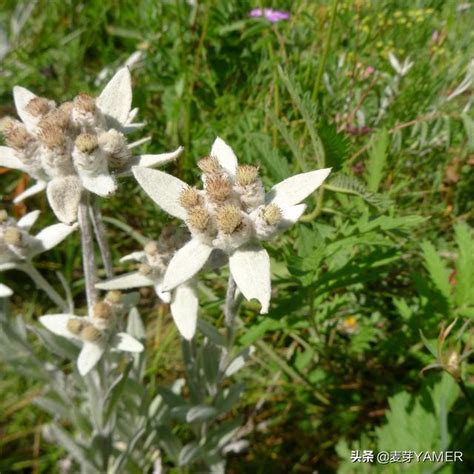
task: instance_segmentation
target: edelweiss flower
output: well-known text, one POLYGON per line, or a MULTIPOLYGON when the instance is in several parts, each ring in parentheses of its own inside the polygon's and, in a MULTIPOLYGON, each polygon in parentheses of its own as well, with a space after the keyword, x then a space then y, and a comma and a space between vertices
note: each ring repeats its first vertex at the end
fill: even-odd
POLYGON ((158 297, 165 303, 170 303, 171 314, 179 331, 184 338, 190 340, 195 335, 198 309, 198 299, 195 286, 192 281, 181 283, 173 292, 164 292, 162 288, 164 275, 168 264, 176 250, 185 242, 183 236, 172 227, 166 227, 161 234, 158 241, 149 241, 145 246, 143 251, 134 252, 122 258, 121 262, 133 260, 141 263, 137 271, 122 275, 96 285, 97 289, 108 290, 116 290, 136 288, 146 286, 153 286, 158 297))
POLYGON ((170 262, 164 277, 162 290, 169 291, 193 277, 204 265, 213 251, 218 249, 228 254, 231 273, 239 289, 246 299, 256 298, 261 304, 261 313, 268 312, 271 291, 270 272, 270 262, 268 254, 261 246, 259 241, 271 239, 279 232, 296 222, 305 210, 305 204, 298 204, 321 185, 330 172, 329 168, 296 175, 285 180, 275 186, 266 194, 258 174, 258 168, 250 165, 239 165, 232 149, 218 137, 213 144, 210 156, 199 160, 198 165, 203 172, 204 190, 199 190, 190 187, 180 180, 162 172, 134 167, 133 172, 140 185, 160 207, 171 215, 185 221, 193 237, 188 243, 178 250, 170 262))
POLYGON ((39 320, 47 329, 56 334, 70 339, 82 342, 83 346, 78 357, 77 364, 79 373, 83 376, 93 369, 108 348, 131 352, 141 352, 144 348, 142 344, 127 333, 116 331, 117 319, 126 311, 127 303, 122 297, 121 292, 113 291, 108 293, 104 300, 96 304, 93 309, 92 315, 81 317, 71 314, 58 314, 41 316, 39 320))
POLYGON ((121 68, 106 86, 98 98, 85 94, 80 94, 71 101, 56 106, 55 102, 38 96, 23 87, 16 86, 13 90, 15 104, 21 121, 6 119, 2 125, 7 147, 0 147, 0 166, 21 170, 36 179, 37 183, 16 198, 15 203, 46 189, 48 200, 58 219, 66 223, 73 223, 77 218, 77 210, 83 188, 99 196, 107 196, 115 192, 117 185, 114 177, 129 174, 132 166, 152 167, 175 159, 182 151, 181 147, 170 153, 132 156, 132 149, 149 139, 145 139, 129 144, 125 135, 144 125, 132 122, 138 109, 131 110, 132 92, 129 68, 121 68))
MULTIPOLYGON (((62 242, 76 227, 59 223, 47 227, 41 231, 35 236, 29 234, 30 229, 36 221, 39 215, 39 211, 34 211, 29 213, 24 216, 17 222, 15 219, 8 217, 6 211, 0 209, 0 271, 4 271, 12 269, 18 269, 28 273, 28 269, 31 265, 30 260, 38 254, 47 251, 62 242)), ((4 285, 0 285, 0 297, 11 296, 11 290, 4 285)))

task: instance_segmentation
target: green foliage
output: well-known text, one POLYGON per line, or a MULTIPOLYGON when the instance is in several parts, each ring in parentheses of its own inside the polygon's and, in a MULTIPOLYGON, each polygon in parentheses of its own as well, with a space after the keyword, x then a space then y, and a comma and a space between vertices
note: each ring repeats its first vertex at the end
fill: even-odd
MULTIPOLYGON (((120 367, 105 394, 106 418, 119 432, 120 450, 114 446, 114 472, 147 473, 159 448, 165 469, 176 473, 180 464, 194 463, 190 469, 199 471, 202 461, 219 466, 220 439, 229 442, 243 424, 249 444, 244 452, 230 454, 228 472, 390 472, 389 467, 349 463, 351 449, 462 449, 467 457, 462 466, 443 466, 439 472, 473 471, 472 444, 472 356, 466 351, 461 370, 466 391, 459 392, 450 375, 420 370, 436 362, 439 331, 458 318, 445 350, 468 346, 474 311, 474 245, 472 231, 473 148, 472 83, 458 96, 447 99, 468 76, 474 51, 472 29, 474 10, 453 2, 339 1, 335 27, 316 102, 311 97, 329 26, 331 2, 202 2, 141 0, 69 2, 45 0, 34 2, 5 0, 0 7, 0 74, 1 116, 14 115, 11 89, 16 83, 61 101, 81 91, 97 93, 116 69, 137 51, 143 57, 131 67, 134 84, 134 102, 152 140, 139 149, 148 154, 185 145, 185 155, 164 170, 183 178, 196 176, 195 164, 218 134, 233 146, 241 162, 259 165, 267 188, 290 175, 324 166, 334 169, 323 190, 309 199, 304 221, 267 246, 272 259, 272 306, 268 315, 259 315, 255 302, 243 303, 237 336, 236 368, 248 357, 247 365, 233 374, 221 399, 200 391, 199 381, 214 389, 225 336, 215 328, 222 326, 223 286, 214 272, 205 275, 201 295, 199 350, 188 346, 188 357, 197 357, 200 373, 187 374, 180 357, 180 341, 167 309, 143 290, 139 309, 144 321, 132 314, 128 322, 133 333, 147 340, 147 360, 136 358, 120 367), (266 6, 291 10, 292 20, 273 23, 248 16, 249 9, 266 6), (387 57, 389 53, 414 63, 406 75, 398 79, 387 57), (202 446, 195 441, 208 420, 217 420, 202 446), (190 387, 176 387, 170 382, 188 375, 190 387), (187 415, 196 421, 190 429, 181 428, 187 415), (119 407, 124 418, 114 420, 113 409, 119 407)), ((83 437, 98 445, 104 440, 94 434, 92 424, 100 421, 99 405, 90 413, 80 393, 71 393, 67 380, 51 379, 57 364, 71 377, 77 377, 68 361, 77 355, 77 347, 38 328, 35 319, 51 309, 48 300, 21 274, 5 271, 0 278, 16 291, 11 304, 14 314, 23 314, 26 323, 10 314, 0 333, 0 390, 0 472, 58 472, 68 450, 74 459, 84 459, 83 437), (62 387, 66 397, 53 396, 50 386, 62 387), (43 361, 55 361, 46 372, 43 361), (73 402, 84 409, 73 414, 73 402), (56 441, 48 429, 53 422, 56 441)), ((121 181, 120 195, 102 203, 115 261, 161 231, 167 221, 131 179, 121 181)), ((60 269, 71 283, 76 306, 83 307, 79 241, 72 237, 64 248, 41 258, 37 268, 48 277, 60 269)), ((51 223, 45 196, 37 196, 16 207, 12 201, 25 177, 1 169, 1 203, 16 215, 37 208, 42 210, 40 225, 51 223)), ((101 461, 88 452, 85 459, 99 472, 101 461)), ((410 465, 415 471, 434 466, 410 465)))

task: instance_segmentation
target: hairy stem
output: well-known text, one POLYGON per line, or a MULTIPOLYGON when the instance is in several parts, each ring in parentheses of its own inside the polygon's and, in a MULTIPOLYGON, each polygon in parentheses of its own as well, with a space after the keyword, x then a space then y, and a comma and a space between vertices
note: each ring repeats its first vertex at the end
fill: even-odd
POLYGON ((81 238, 81 245, 85 283, 86 295, 89 314, 92 314, 93 305, 97 302, 97 293, 95 288, 96 276, 96 266, 95 262, 93 238, 89 218, 89 212, 90 206, 89 193, 85 192, 83 195, 79 206, 78 219, 81 238))
POLYGON ((43 276, 30 264, 22 264, 17 266, 17 268, 24 272, 28 274, 32 280, 33 280, 37 287, 44 291, 53 302, 63 311, 67 313, 69 309, 69 305, 57 292, 43 276))
POLYGON ((106 229, 103 223, 103 218, 99 207, 96 200, 94 199, 91 207, 91 211, 90 215, 93 226, 94 232, 99 248, 101 255, 104 268, 107 278, 111 279, 114 275, 113 267, 110 249, 106 233, 106 229))

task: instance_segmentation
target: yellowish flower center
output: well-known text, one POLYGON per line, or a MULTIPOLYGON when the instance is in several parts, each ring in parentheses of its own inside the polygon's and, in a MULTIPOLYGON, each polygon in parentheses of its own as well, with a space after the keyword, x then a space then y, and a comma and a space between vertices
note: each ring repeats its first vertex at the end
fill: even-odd
POLYGON ((225 234, 231 234, 236 231, 241 224, 243 219, 241 211, 237 206, 233 205, 226 205, 218 209, 216 216, 217 224, 219 230, 225 234))

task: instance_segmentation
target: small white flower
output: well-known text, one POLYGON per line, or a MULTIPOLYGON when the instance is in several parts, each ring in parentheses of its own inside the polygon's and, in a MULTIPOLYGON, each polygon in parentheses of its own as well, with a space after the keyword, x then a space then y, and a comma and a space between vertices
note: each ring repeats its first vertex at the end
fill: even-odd
POLYGON ((100 196, 109 196, 117 190, 116 177, 130 174, 132 166, 147 167, 157 166, 177 158, 182 151, 182 146, 170 153, 133 156, 132 149, 149 139, 139 140, 130 144, 124 135, 140 128, 144 124, 132 123, 138 109, 131 110, 132 92, 130 72, 125 66, 117 72, 97 98, 84 94, 77 95, 73 100, 57 106, 53 101, 37 96, 23 87, 15 86, 13 92, 16 108, 21 121, 7 120, 3 125, 3 132, 8 146, 0 147, 0 166, 20 170, 32 176, 38 182, 14 199, 16 203, 46 189, 48 201, 59 220, 65 223, 73 223, 77 218, 77 211, 83 188, 100 196))
POLYGON ((163 291, 163 279, 168 264, 177 248, 181 246, 183 239, 179 232, 172 231, 171 228, 165 228, 157 242, 151 241, 146 244, 143 251, 134 252, 122 258, 120 262, 135 261, 141 263, 137 271, 125 274, 97 284, 96 288, 104 290, 122 290, 149 286, 153 286, 158 297, 165 303, 170 304, 171 313, 177 327, 182 336, 188 340, 192 339, 196 330, 198 307, 198 299, 195 284, 192 280, 181 284, 170 292, 163 291))
POLYGON ((330 168, 299 174, 282 181, 265 194, 256 167, 245 165, 239 166, 233 150, 218 137, 212 147, 210 156, 202 159, 198 164, 203 172, 204 190, 191 188, 179 179, 159 171, 134 167, 133 173, 142 187, 160 207, 171 215, 185 221, 194 237, 176 253, 170 262, 164 277, 162 290, 170 291, 192 278, 208 260, 212 252, 218 249, 225 252, 229 257, 230 271, 239 289, 246 299, 256 298, 261 304, 261 313, 268 312, 271 291, 270 272, 270 261, 267 251, 261 246, 260 241, 269 239, 296 222, 305 210, 305 205, 300 203, 323 183, 330 172, 330 168))
MULTIPOLYGON (((17 269, 24 270, 26 265, 30 265, 30 260, 37 255, 50 249, 62 242, 66 237, 76 229, 76 226, 69 226, 61 223, 52 225, 45 228, 34 236, 29 233, 30 229, 36 221, 39 215, 39 211, 34 211, 27 214, 18 221, 9 217, 5 211, 0 210, 0 271, 4 271, 12 269, 17 269)), ((0 290, 0 295, 7 295, 8 289, 3 284, 0 290)))
POLYGON ((84 376, 94 368, 107 349, 113 349, 130 352, 141 352, 145 349, 142 344, 127 333, 116 331, 116 317, 124 312, 126 305, 119 302, 116 294, 96 304, 91 315, 82 317, 71 314, 56 314, 43 316, 38 319, 46 328, 55 334, 71 340, 80 341, 83 345, 78 357, 77 366, 80 374, 84 376))

